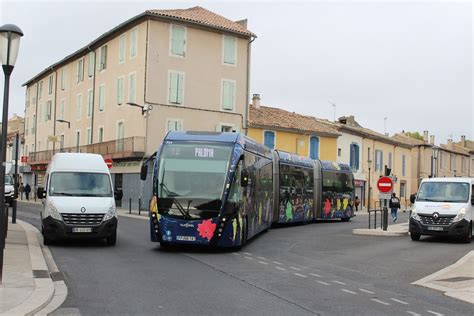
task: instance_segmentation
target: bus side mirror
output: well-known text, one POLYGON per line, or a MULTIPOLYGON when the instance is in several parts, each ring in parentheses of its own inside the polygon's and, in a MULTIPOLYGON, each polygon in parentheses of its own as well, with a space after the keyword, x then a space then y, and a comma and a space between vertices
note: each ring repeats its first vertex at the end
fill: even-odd
POLYGON ((140 175, 140 179, 143 181, 145 181, 147 177, 147 168, 149 166, 145 163, 143 163, 141 167, 140 175))
POLYGON ((37 197, 41 199, 45 198, 46 197, 46 193, 44 189, 45 188, 39 187, 37 189, 37 197))
POLYGON ((241 187, 247 187, 248 185, 249 179, 248 181, 249 177, 248 172, 246 170, 242 170, 241 173, 241 178, 240 183, 241 181, 241 187))
POLYGON ((415 203, 416 198, 416 194, 412 194, 411 196, 410 194, 410 202, 411 204, 415 203))

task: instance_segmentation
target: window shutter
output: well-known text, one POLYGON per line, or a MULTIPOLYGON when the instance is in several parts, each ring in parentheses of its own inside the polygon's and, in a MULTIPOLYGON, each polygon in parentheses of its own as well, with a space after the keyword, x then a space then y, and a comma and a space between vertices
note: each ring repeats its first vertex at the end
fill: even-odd
POLYGON ((176 73, 170 73, 170 79, 169 90, 170 88, 169 95, 169 102, 172 103, 178 103, 178 74, 176 73))
POLYGON ((88 72, 88 76, 91 78, 94 72, 95 57, 95 53, 94 52, 90 52, 89 55, 88 72))
POLYGON ((184 56, 184 39, 185 31, 184 27, 176 25, 172 25, 172 44, 171 42, 172 48, 172 54, 184 56))
POLYGON ((359 170, 359 145, 355 144, 357 145, 354 145, 355 151, 355 166, 356 170, 359 170))
POLYGON ((224 63, 231 64, 235 64, 235 52, 236 38, 232 36, 224 36, 224 63))
POLYGON ((355 148, 354 144, 350 144, 350 166, 353 170, 355 167, 355 148))
POLYGON ((177 103, 182 104, 183 102, 183 96, 184 90, 183 92, 184 80, 184 75, 182 74, 178 74, 177 91, 177 103))
POLYGON ((264 144, 268 147, 272 149, 274 149, 275 146, 274 141, 274 136, 275 138, 274 132, 270 131, 266 131, 264 134, 264 144))

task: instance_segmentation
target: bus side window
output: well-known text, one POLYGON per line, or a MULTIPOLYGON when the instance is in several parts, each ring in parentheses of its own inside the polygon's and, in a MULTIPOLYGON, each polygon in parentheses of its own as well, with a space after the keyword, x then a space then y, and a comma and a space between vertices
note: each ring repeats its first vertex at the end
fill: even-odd
POLYGON ((244 161, 240 160, 235 171, 234 176, 234 181, 232 182, 231 189, 229 193, 229 201, 232 202, 238 203, 241 201, 243 188, 241 186, 241 181, 240 176, 242 169, 243 162, 244 161))

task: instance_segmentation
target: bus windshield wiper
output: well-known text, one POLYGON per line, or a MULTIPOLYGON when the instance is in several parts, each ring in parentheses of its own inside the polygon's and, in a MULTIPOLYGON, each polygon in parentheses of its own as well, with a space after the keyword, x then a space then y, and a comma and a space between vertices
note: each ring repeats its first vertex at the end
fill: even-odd
POLYGON ((161 182, 160 185, 162 190, 164 189, 167 196, 168 197, 170 197, 173 201, 174 204, 176 204, 177 208, 183 216, 184 218, 189 219, 190 219, 189 213, 187 212, 186 211, 180 203, 175 197, 180 195, 176 193, 171 191, 170 191, 164 182, 161 182))

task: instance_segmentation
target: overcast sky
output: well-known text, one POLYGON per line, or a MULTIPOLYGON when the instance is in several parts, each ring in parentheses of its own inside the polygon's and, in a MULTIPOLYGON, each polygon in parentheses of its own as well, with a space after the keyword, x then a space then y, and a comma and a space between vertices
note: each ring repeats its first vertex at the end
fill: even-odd
MULTIPOLYGON (((421 132, 427 130, 436 136, 436 142, 445 143, 451 135, 457 142, 462 134, 474 139, 473 78, 473 9, 471 1, 449 2, 423 2, 400 1, 393 2, 317 1, 286 2, 226 1, 179 1, 175 2, 153 1, 136 2, 128 1, 12 1, 0 0, 0 24, 12 23, 18 25, 24 33, 16 66, 12 75, 10 106, 10 114, 17 113, 23 116, 25 90, 21 85, 47 67, 68 55, 124 21, 148 9, 186 8, 199 5, 233 20, 248 18, 248 28, 259 36, 252 45, 251 86, 250 93, 261 93, 262 104, 332 120, 334 107, 328 102, 336 103, 336 116, 352 115, 364 126, 383 133, 386 116, 386 132, 392 134, 404 130, 421 132)), ((0 76, 0 92, 3 98, 3 76, 0 76)))

